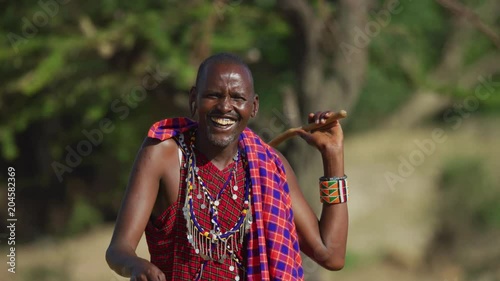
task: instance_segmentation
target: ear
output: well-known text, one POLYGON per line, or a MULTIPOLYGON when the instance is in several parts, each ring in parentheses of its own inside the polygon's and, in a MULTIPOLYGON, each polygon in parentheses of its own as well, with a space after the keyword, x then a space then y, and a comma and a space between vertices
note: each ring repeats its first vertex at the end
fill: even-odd
POLYGON ((190 89, 189 96, 189 107, 192 118, 195 114, 197 109, 196 104, 197 90, 195 86, 194 86, 190 89))
POLYGON ((255 94, 254 96, 253 105, 253 109, 251 115, 252 118, 256 117, 257 113, 258 113, 259 105, 259 98, 258 94, 255 94))

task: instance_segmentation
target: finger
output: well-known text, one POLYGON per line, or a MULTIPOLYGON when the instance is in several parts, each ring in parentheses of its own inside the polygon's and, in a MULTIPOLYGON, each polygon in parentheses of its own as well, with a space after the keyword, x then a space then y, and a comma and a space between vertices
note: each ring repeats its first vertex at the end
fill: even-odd
POLYGON ((164 274, 160 269, 156 268, 154 270, 153 268, 149 274, 148 272, 147 281, 166 281, 165 275, 164 274))
POLYGON ((320 119, 321 113, 322 112, 318 111, 314 114, 314 123, 318 124, 320 123, 320 119))
POLYGON ((308 118, 308 123, 313 123, 314 121, 314 113, 309 113, 308 118))
POLYGON ((158 281, 162 281, 161 276, 161 272, 157 272, 151 275, 155 277, 151 278, 151 280, 158 281))
POLYGON ((135 275, 133 276, 131 276, 130 281, 142 281, 143 279, 142 280, 142 275, 137 276, 135 275))
POLYGON ((319 129, 317 130, 322 131, 329 131, 335 127, 339 124, 337 120, 336 120, 332 122, 323 126, 319 129))
POLYGON ((322 112, 320 115, 320 123, 325 123, 328 118, 330 115, 330 111, 324 111, 326 112, 322 112))

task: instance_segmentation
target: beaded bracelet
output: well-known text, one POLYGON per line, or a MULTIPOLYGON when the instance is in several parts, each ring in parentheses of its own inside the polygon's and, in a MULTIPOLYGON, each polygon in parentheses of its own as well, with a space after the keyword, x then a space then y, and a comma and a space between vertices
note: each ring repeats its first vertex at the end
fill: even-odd
POLYGON ((323 176, 318 179, 321 181, 334 181, 343 180, 347 179, 347 175, 345 175, 341 177, 333 176, 335 177, 327 177, 323 176))
POLYGON ((341 177, 320 177, 320 200, 322 203, 333 204, 343 203, 348 201, 348 190, 347 176, 341 177))

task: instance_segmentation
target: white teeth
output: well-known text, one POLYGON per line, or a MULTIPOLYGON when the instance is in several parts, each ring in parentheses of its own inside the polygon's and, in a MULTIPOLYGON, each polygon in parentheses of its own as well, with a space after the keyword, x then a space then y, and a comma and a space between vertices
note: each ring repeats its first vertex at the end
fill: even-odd
POLYGON ((231 125, 235 123, 235 121, 227 118, 221 118, 211 117, 211 120, 216 123, 220 125, 231 125))

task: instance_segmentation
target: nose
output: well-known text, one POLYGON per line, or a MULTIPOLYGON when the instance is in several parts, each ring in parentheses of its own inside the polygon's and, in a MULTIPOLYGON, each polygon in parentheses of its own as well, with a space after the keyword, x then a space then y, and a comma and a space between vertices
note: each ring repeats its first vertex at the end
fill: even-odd
POLYGON ((219 99, 219 101, 217 105, 218 110, 222 113, 226 113, 231 111, 232 109, 231 99, 229 95, 225 95, 219 99))

